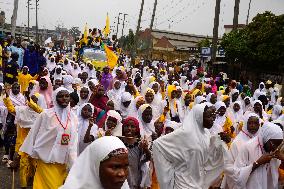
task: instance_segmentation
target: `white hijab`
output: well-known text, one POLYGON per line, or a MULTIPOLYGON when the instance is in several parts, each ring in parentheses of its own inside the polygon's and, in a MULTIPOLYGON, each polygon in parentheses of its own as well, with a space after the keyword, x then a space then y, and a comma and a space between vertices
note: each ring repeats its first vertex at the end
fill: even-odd
MULTIPOLYGON (((71 169, 65 183, 60 189, 86 189, 90 188, 99 189, 103 189, 100 179, 99 172, 100 164, 108 155, 108 154, 117 149, 121 148, 126 149, 126 147, 122 141, 116 137, 112 136, 106 136, 100 138, 96 140, 87 147, 78 158, 71 169)), ((121 189, 130 189, 126 180, 121 189)))
POLYGON ((270 122, 265 122, 259 131, 259 135, 251 140, 243 147, 238 156, 234 165, 240 168, 240 174, 238 174, 237 181, 239 188, 254 189, 258 188, 265 189, 274 189, 278 187, 278 179, 279 175, 278 170, 280 164, 280 160, 273 159, 268 163, 264 165, 259 167, 252 172, 253 163, 259 159, 263 154, 267 154, 263 148, 263 146, 269 139, 283 139, 283 132, 280 127, 270 122))
POLYGON ((68 119, 68 114, 69 114, 71 110, 70 105, 69 105, 65 108, 61 108, 57 102, 56 98, 57 94, 61 91, 65 91, 69 92, 66 88, 62 87, 57 88, 55 91, 54 91, 52 96, 53 102, 54 108, 53 106, 54 111, 56 114, 58 118, 63 125, 66 125, 66 123, 68 119))
POLYGON ((221 173, 223 169, 224 160, 223 159, 223 154, 226 147, 224 143, 221 141, 219 136, 211 136, 207 129, 203 128, 203 116, 206 105, 207 104, 203 103, 194 106, 192 110, 185 119, 181 128, 154 141, 153 148, 153 155, 156 171, 160 186, 160 188, 166 189, 181 188, 208 188, 212 183, 221 173))
MULTIPOLYGON (((89 105, 91 107, 92 111, 92 116, 94 112, 94 106, 90 103, 85 103, 81 105, 78 111, 78 136, 79 146, 78 151, 79 149, 79 154, 90 144, 88 143, 84 143, 84 138, 89 125, 89 121, 88 119, 84 119, 81 114, 83 108, 87 105, 89 105)), ((95 127, 95 125, 92 126, 95 127)))
MULTIPOLYGON (((152 118, 152 121, 149 123, 147 123, 143 121, 142 115, 145 110, 149 107, 153 108, 152 107, 148 104, 144 104, 140 106, 138 110, 138 119, 139 123, 140 131, 141 136, 151 136, 153 132, 154 133, 155 133, 154 122, 152 118)), ((152 108, 152 113, 153 111, 153 110, 152 108)))

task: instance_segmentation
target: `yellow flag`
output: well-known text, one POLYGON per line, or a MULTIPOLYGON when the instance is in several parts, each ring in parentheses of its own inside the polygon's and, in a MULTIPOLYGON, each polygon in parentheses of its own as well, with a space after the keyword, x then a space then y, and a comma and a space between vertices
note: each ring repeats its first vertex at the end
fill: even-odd
POLYGON ((118 56, 110 49, 106 46, 108 45, 104 45, 107 58, 108 65, 112 70, 116 65, 118 60, 118 56))
POLYGON ((110 22, 108 14, 107 13, 106 24, 104 31, 104 35, 107 36, 109 35, 110 31, 110 22))
POLYGON ((84 41, 87 45, 88 41, 88 27, 86 22, 84 32, 84 41))

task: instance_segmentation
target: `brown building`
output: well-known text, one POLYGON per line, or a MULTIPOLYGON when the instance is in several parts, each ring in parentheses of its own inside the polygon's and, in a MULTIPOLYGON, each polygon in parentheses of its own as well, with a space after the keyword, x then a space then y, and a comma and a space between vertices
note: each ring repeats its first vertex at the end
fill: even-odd
POLYGON ((168 61, 173 61, 177 59, 180 60, 188 60, 190 56, 199 52, 198 43, 202 40, 207 38, 212 41, 212 37, 204 36, 200 35, 188 34, 176 32, 162 30, 158 30, 154 29, 151 33, 149 28, 144 30, 140 32, 139 37, 138 43, 139 55, 146 57, 148 52, 152 59, 164 59, 168 61), (151 43, 152 40, 152 45, 151 43))

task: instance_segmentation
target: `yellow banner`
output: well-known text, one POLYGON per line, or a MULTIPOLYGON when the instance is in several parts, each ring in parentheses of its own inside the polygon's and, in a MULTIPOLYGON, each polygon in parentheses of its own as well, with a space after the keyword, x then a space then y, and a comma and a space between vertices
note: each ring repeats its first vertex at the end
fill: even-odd
POLYGON ((112 70, 116 65, 118 60, 118 56, 110 49, 106 46, 108 45, 104 45, 107 58, 108 65, 112 70))

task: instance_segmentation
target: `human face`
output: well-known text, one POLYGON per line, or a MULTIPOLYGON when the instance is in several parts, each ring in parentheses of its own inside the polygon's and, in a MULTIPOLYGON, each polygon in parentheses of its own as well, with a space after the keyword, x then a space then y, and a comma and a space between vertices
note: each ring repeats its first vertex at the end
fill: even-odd
POLYGON ((154 99, 154 95, 150 92, 147 92, 145 96, 145 99, 148 104, 151 104, 152 103, 154 99))
POLYGON ((159 88, 158 84, 154 83, 156 84, 153 84, 152 88, 154 91, 156 95, 157 93, 159 89, 159 88))
POLYGON ((176 95, 176 90, 175 90, 171 92, 171 97, 172 99, 176 98, 177 94, 176 95))
POLYGON ((87 72, 83 72, 82 75, 81 79, 82 78, 85 82, 86 81, 88 77, 88 73, 87 72))
POLYGON ((131 121, 127 121, 129 122, 123 125, 124 135, 124 136, 129 137, 137 137, 138 133, 137 132, 137 127, 135 125, 134 121, 130 120, 131 121))
POLYGON ((26 74, 24 75, 28 74, 28 68, 24 67, 23 70, 23 74, 26 74))
POLYGON ((87 88, 83 87, 80 91, 80 98, 85 100, 86 99, 88 98, 89 94, 89 90, 87 88))
POLYGON ((203 114, 203 127, 208 129, 212 128, 214 122, 216 118, 216 110, 214 106, 212 106, 210 107, 205 109, 204 113, 203 114))
POLYGON ((228 99, 224 100, 224 102, 227 108, 230 106, 230 98, 226 98, 228 99))
POLYGON ((151 122, 153 117, 152 112, 152 108, 151 107, 147 107, 142 114, 142 120, 146 123, 150 123, 151 122))
POLYGON ((237 112, 240 110, 240 105, 236 103, 235 103, 233 107, 234 111, 237 112))
POLYGON ((239 93, 238 95, 238 93, 234 93, 232 96, 232 102, 235 102, 238 98, 239 93))
POLYGON ((259 87, 261 88, 259 89, 261 89, 265 88, 264 87, 263 83, 262 85, 261 83, 259 87))
POLYGON ((100 97, 104 95, 105 91, 103 87, 101 86, 100 86, 97 91, 97 95, 100 97))
POLYGON ((110 117, 110 115, 107 119, 106 123, 107 129, 111 130, 115 128, 117 125, 117 119, 113 117, 110 117))
POLYGON ((81 112, 81 116, 85 119, 89 119, 92 115, 92 109, 90 105, 86 105, 82 108, 81 112))
POLYGON ((130 101, 125 101, 127 102, 122 102, 123 106, 127 108, 130 104, 132 102, 130 101))
POLYGON ((121 189, 128 175, 128 168, 129 164, 128 159, 128 154, 123 154, 113 157, 112 157, 100 163, 99 173, 100 179, 100 181, 104 189, 121 189))
POLYGON ((154 125, 156 134, 159 136, 161 136, 163 132, 164 125, 162 121, 161 123, 158 119, 157 121, 155 121, 154 125))
POLYGON ((34 83, 30 82, 29 85, 28 89, 31 90, 33 89, 34 85, 34 83))
POLYGON ((118 81, 117 80, 114 84, 114 88, 117 90, 120 89, 121 83, 118 81))
POLYGON ((57 68, 56 71, 57 74, 60 74, 61 72, 61 68, 57 68))
POLYGON ((166 127, 165 130, 165 135, 166 135, 174 131, 174 129, 170 127, 166 127))
POLYGON ((260 126, 259 119, 256 117, 253 116, 249 118, 247 124, 247 128, 248 132, 254 135, 255 134, 256 134, 259 129, 260 126))
POLYGON ((55 85, 61 86, 63 83, 62 79, 56 79, 55 81, 55 85))
POLYGON ((197 82, 196 89, 202 90, 200 89, 202 89, 202 83, 200 81, 198 84, 197 82))
POLYGON ((67 65, 68 64, 68 60, 65 60, 64 63, 64 65, 67 65))
POLYGON ((218 109, 218 113, 221 117, 222 116, 226 113, 226 108, 223 106, 218 109))
POLYGON ((118 78, 122 78, 122 71, 120 70, 116 70, 117 79, 118 78))
POLYGON ((58 104, 61 108, 65 108, 69 105, 70 101, 70 95, 68 91, 64 90, 61 91, 60 90, 56 96, 56 100, 58 104))
POLYGON ((114 105, 113 101, 109 101, 107 104, 107 110, 114 110, 114 105))
POLYGON ((187 94, 184 99, 185 105, 188 106, 190 105, 191 99, 191 95, 187 94))
POLYGON ((256 102, 258 103, 255 103, 254 107, 254 111, 257 113, 260 113, 262 111, 262 107, 260 103, 256 102))
POLYGON ((18 95, 20 92, 20 85, 17 83, 16 83, 12 85, 12 92, 14 95, 18 95))
POLYGON ((214 94, 212 94, 210 100, 211 103, 214 104, 217 102, 217 96, 214 94))
POLYGON ((109 72, 109 68, 107 67, 106 66, 103 70, 105 74, 108 74, 109 72))
POLYGON ((251 99, 247 98, 245 100, 245 105, 249 105, 250 104, 250 100, 251 99))
POLYGON ((176 98, 180 99, 178 98, 180 98, 182 94, 182 90, 178 89, 177 92, 176 98))

